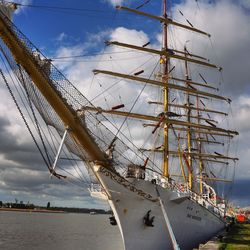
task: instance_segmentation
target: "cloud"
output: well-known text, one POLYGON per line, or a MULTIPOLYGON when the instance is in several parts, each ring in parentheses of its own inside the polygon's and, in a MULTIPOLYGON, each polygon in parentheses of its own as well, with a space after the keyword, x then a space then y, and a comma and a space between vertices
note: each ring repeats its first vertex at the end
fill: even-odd
POLYGON ((114 6, 116 6, 121 4, 126 1, 124 0, 104 0, 114 6))
POLYGON ((118 27, 111 33, 110 38, 111 41, 118 41, 124 43, 128 43, 128 42, 134 45, 138 45, 141 46, 147 42, 149 41, 149 39, 147 35, 142 31, 138 31, 133 29, 129 29, 122 27, 118 27))
POLYGON ((19 13, 26 11, 27 7, 26 9, 25 5, 29 5, 32 4, 32 0, 16 0, 15 3, 19 4, 17 10, 13 13, 17 14, 21 14, 19 13), (22 6, 23 5, 25 6, 22 6))
MULTIPOLYGON (((1 99, 0 112, 1 110, 0 120, 0 185, 1 193, 4 193, 5 201, 15 200, 13 198, 18 198, 19 200, 30 201, 38 204, 45 205, 48 200, 53 201, 54 205, 58 204, 62 204, 65 198, 68 202, 68 206, 75 199, 80 207, 80 200, 88 202, 89 198, 84 198, 84 196, 88 195, 85 184, 81 182, 81 187, 75 187, 74 185, 79 185, 79 178, 80 170, 76 171, 78 165, 73 167, 63 160, 59 159, 57 172, 68 176, 66 184, 54 177, 51 179, 45 164, 19 114, 7 90, 1 84, 0 89, 1 99), (65 169, 67 173, 59 169, 61 168, 65 169), (81 188, 85 186, 85 191, 81 188)), ((32 129, 32 123, 27 115, 26 118, 32 129)), ((15 90, 11 84, 12 89, 14 94, 17 94, 15 90)), ((8 76, 7 78, 10 84, 11 82, 8 76)), ((61 157, 66 156, 62 152, 61 157)), ((56 143, 54 147, 59 147, 56 143)), ((86 178, 87 182, 88 184, 88 178, 86 178)))
POLYGON ((27 5, 32 3, 32 0, 16 0, 15 3, 22 4, 23 5, 27 5))
POLYGON ((65 35, 67 34, 63 32, 61 33, 60 33, 56 39, 56 41, 61 42, 67 38, 69 36, 65 35))
POLYGON ((250 116, 250 96, 242 95, 234 102, 235 116, 233 117, 234 119, 235 125, 240 131, 243 135, 244 135, 250 131, 250 122, 249 124, 250 116))
MULTIPOLYGON (((97 55, 91 56, 84 58, 73 58, 68 61, 64 60, 57 62, 58 67, 64 70, 69 78, 81 91, 90 100, 96 96, 115 81, 118 80, 109 78, 109 82, 105 82, 101 76, 97 78, 101 80, 101 88, 98 82, 94 81, 91 89, 95 88, 95 91, 89 91, 89 83, 93 77, 92 69, 104 69, 118 71, 123 71, 124 73, 135 70, 136 66, 143 64, 149 57, 148 55, 144 55, 135 51, 131 51, 127 54, 127 50, 114 46, 108 46, 97 55)), ((146 43, 149 39, 145 33, 141 31, 131 30, 121 27, 120 27, 108 32, 96 34, 95 37, 99 37, 98 42, 104 43, 105 40, 128 42, 140 46, 146 43)), ((74 55, 87 54, 89 49, 93 49, 89 45, 93 37, 91 37, 86 43, 73 46, 61 46, 56 53, 57 57, 61 57, 74 55)), ((111 100, 111 105, 115 103, 119 98, 119 94, 117 91, 117 97, 113 96, 114 95, 105 97, 111 100)), ((132 89, 126 87, 126 81, 124 81, 124 88, 130 97, 132 89)), ((102 96, 94 101, 97 101, 101 99, 104 100, 102 96)), ((111 94, 107 91, 107 95, 111 94)), ((126 101, 129 98, 125 97, 126 101)))
MULTIPOLYGON (((230 118, 228 122, 223 124, 230 129, 239 131, 240 135, 236 137, 230 147, 231 154, 241 158, 236 166, 236 187, 241 180, 250 178, 249 161, 247 156, 249 151, 250 130, 249 121, 250 118, 249 107, 250 94, 249 89, 249 77, 250 59, 246 52, 250 46, 250 32, 246 24, 250 22, 250 17, 249 13, 234 1, 227 1, 223 0, 217 1, 199 1, 199 9, 194 1, 187 0, 183 3, 174 6, 172 14, 174 19, 187 25, 186 18, 190 21, 194 27, 201 29, 208 32, 212 35, 211 42, 206 38, 200 35, 190 34, 181 29, 170 32, 171 40, 177 42, 171 46, 179 49, 183 49, 185 41, 190 40, 187 44, 189 52, 202 55, 210 59, 210 62, 221 65, 223 69, 222 85, 218 86, 221 90, 220 94, 224 96, 231 96, 232 103, 229 109, 230 118), (180 9, 185 17, 179 14, 180 9)), ((208 71, 192 66, 191 71, 194 73, 193 80, 202 80, 197 76, 197 72, 201 72, 208 82, 215 83, 219 76, 212 71, 208 71)), ((242 189, 242 195, 246 201, 246 189, 242 189)), ((215 109, 222 109, 221 106, 215 105, 215 109)), ((247 1, 243 3, 246 8, 248 2, 247 1)))
POLYGON ((234 203, 242 207, 249 206, 249 202, 250 184, 250 180, 248 179, 243 179, 239 180, 236 180, 233 187, 232 192, 231 198, 234 203))
POLYGON ((239 3, 245 8, 250 9, 250 1, 248 0, 239 0, 239 3))
POLYGON ((209 1, 200 1, 199 4, 200 8, 198 9, 195 1, 188 0, 183 3, 176 5, 173 9, 173 14, 174 18, 188 25, 184 18, 180 15, 179 10, 183 12, 186 18, 196 27, 204 30, 212 35, 211 41, 212 47, 208 39, 197 36, 191 33, 187 33, 180 29, 175 33, 174 37, 177 38, 177 46, 182 49, 184 45, 182 41, 190 40, 188 46, 192 52, 207 56, 211 61, 223 66, 223 73, 224 81, 223 92, 233 96, 240 95, 244 92, 248 92, 249 77, 248 70, 250 66, 250 61, 246 52, 250 46, 250 30, 248 29, 246 24, 250 22, 250 18, 249 14, 233 1, 226 1, 222 0, 213 2, 209 1), (194 15, 194 10, 196 11, 194 15))
MULTIPOLYGON (((189 35, 181 29, 174 32, 170 40, 175 36, 177 42, 171 45, 178 49, 183 49, 184 42, 189 40, 188 47, 192 53, 204 55, 223 66, 223 74, 224 82, 222 86, 222 94, 231 96, 233 100, 232 108, 233 110, 233 118, 228 127, 240 131, 240 137, 235 141, 240 141, 238 148, 238 156, 236 149, 237 145, 231 146, 231 152, 232 156, 236 155, 241 158, 236 171, 236 179, 241 179, 245 176, 250 177, 248 162, 246 155, 246 150, 248 153, 249 147, 248 142, 250 138, 246 135, 250 133, 249 121, 250 117, 249 108, 249 83, 248 85, 249 75, 250 61, 246 52, 250 46, 250 32, 246 24, 250 22, 250 16, 241 8, 232 1, 219 1, 213 2, 205 1, 200 3, 200 11, 196 13, 194 20, 193 17, 194 11, 197 7, 194 1, 188 1, 174 7, 173 12, 173 17, 181 22, 185 22, 179 14, 179 8, 194 26, 204 30, 212 34, 212 38, 211 43, 208 38, 203 38, 198 35, 196 40, 194 34, 189 35), (209 19, 209 23, 204 21, 209 19), (178 43, 181 39, 182 43, 178 43)), ((111 40, 134 44, 140 46, 145 43, 150 39, 143 31, 133 30, 129 30, 121 27, 114 30, 111 35, 111 40)), ((119 61, 119 72, 124 71, 128 74, 135 66, 131 60, 131 63, 119 61)), ((215 74, 208 71, 207 79, 211 79, 212 84, 214 79, 218 79, 219 74, 215 74)), ((142 141, 135 128, 132 132, 139 141, 142 141)), ((127 90, 122 92, 126 99, 132 94, 127 90), (126 92, 129 94, 126 98, 126 92)), ((114 103, 115 98, 113 95, 109 102, 114 103)), ((116 50, 112 48, 112 53, 116 50)), ((124 84, 128 85, 126 80, 124 84)), ((204 72, 202 68, 200 72, 204 72)), ((121 51, 121 48, 116 49, 121 51)))
MULTIPOLYGON (((240 138, 239 153, 242 159, 240 163, 242 170, 237 172, 237 177, 241 179, 245 176, 249 175, 247 153, 250 149, 248 144, 250 131, 249 123, 250 115, 249 111, 250 99, 248 85, 250 61, 246 52, 250 45, 250 32, 246 24, 250 21, 249 15, 241 8, 231 1, 199 1, 200 9, 194 17, 194 10, 197 6, 194 1, 188 0, 172 9, 173 18, 185 23, 178 10, 181 10, 194 26, 206 30, 212 34, 213 46, 211 47, 210 41, 199 36, 196 40, 194 34, 190 35, 180 29, 171 33, 176 39, 176 43, 171 46, 182 50, 186 40, 191 40, 188 44, 189 52, 200 53, 205 56, 212 56, 213 62, 218 60, 224 68, 224 93, 228 94, 234 98, 233 107, 235 111, 234 122, 234 127, 240 130, 242 134, 240 138)), ((143 68, 143 77, 147 77, 151 74, 156 75, 159 68, 152 70, 159 60, 158 56, 153 57, 147 54, 109 45, 97 55, 67 60, 56 61, 56 64, 73 83, 97 106, 103 106, 109 109, 116 104, 124 103, 127 111, 131 108, 135 99, 140 93, 143 87, 141 83, 135 84, 127 81, 100 75, 95 76, 94 81, 92 70, 97 68, 132 74, 143 68), (113 85, 110 91, 104 91, 113 85)), ((22 194, 25 198, 32 194, 31 190, 35 190, 41 200, 56 199, 59 204, 66 199, 79 201, 81 190, 62 185, 56 181, 52 183, 48 177, 46 170, 42 161, 37 161, 38 157, 37 151, 24 134, 25 129, 21 123, 16 121, 17 114, 7 97, 5 107, 1 105, 0 109, 3 113, 0 119, 0 140, 4 142, 0 147, 1 156, 0 158, 2 175, 0 182, 5 191, 12 190, 16 194, 22 194), (72 190, 72 199, 69 195, 72 190), (14 177, 14 172, 19 174, 14 177)), ((68 57, 83 54, 88 54, 94 47, 98 52, 100 44, 106 40, 110 40, 128 43, 141 46, 152 39, 152 34, 146 34, 143 30, 129 29, 122 26, 112 30, 108 29, 96 34, 90 34, 85 42, 64 45, 68 35, 62 32, 57 38, 60 46, 53 57, 68 57)), ((152 105, 147 105, 146 101, 154 101, 162 95, 162 91, 148 85, 143 93, 143 101, 139 100, 133 111, 148 111, 153 115, 159 114, 159 109, 152 105)), ((147 146, 152 132, 152 128, 144 128, 133 123, 129 127, 125 125, 123 130, 130 139, 130 132, 138 146, 147 146)), ((210 74, 205 77, 212 82, 218 75, 210 74)), ((159 42, 149 45, 153 48, 159 48, 160 38, 159 42)), ((120 4, 122 1, 109 1, 113 5, 120 4)), ((121 126, 121 120, 117 121, 117 126, 121 126)), ((0 93, 4 96, 0 86, 0 93)), ((158 133, 153 139, 157 139, 158 133)))

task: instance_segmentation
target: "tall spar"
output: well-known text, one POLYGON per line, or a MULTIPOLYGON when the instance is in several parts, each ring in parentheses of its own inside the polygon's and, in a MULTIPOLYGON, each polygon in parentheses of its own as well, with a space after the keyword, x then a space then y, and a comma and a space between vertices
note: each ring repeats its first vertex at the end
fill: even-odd
MULTIPOLYGON (((168 76, 168 69, 169 57, 167 56, 168 42, 167 30, 168 26, 166 21, 163 25, 163 50, 165 50, 166 54, 163 65, 163 75, 162 79, 164 84, 164 113, 167 117, 169 109, 168 107, 169 99, 168 76)), ((167 177, 168 179, 169 175, 169 125, 167 122, 164 127, 164 141, 163 162, 163 176, 167 177)), ((163 16, 166 20, 167 16, 167 0, 163 0, 163 16)))
MULTIPOLYGON (((169 156, 172 155, 175 157, 179 155, 185 159, 186 170, 188 170, 189 188, 193 190, 193 183, 194 181, 192 161, 199 160, 200 176, 202 176, 203 162, 206 161, 216 163, 221 163, 218 159, 230 160, 235 158, 227 157, 222 155, 206 153, 202 153, 201 142, 210 143, 210 141, 200 138, 204 134, 209 134, 228 137, 238 132, 223 129, 211 123, 213 120, 201 116, 201 112, 212 113, 223 115, 227 115, 226 113, 216 110, 205 108, 200 108, 198 104, 200 98, 213 99, 230 102, 229 98, 204 90, 205 88, 217 90, 213 85, 193 81, 189 75, 188 64, 189 63, 206 67, 213 69, 221 70, 221 68, 214 64, 211 64, 208 59, 191 53, 187 49, 183 51, 168 48, 168 26, 171 25, 202 34, 209 37, 210 35, 196 28, 175 22, 167 16, 167 1, 163 0, 163 16, 155 16, 138 10, 122 6, 117 6, 117 9, 140 15, 159 21, 163 24, 163 38, 162 49, 158 50, 144 46, 139 46, 117 41, 108 41, 106 44, 135 50, 160 56, 161 70, 161 80, 142 77, 138 75, 125 74, 118 72, 97 69, 93 70, 94 74, 102 74, 138 82, 139 83, 152 85, 163 89, 162 102, 149 102, 149 103, 162 105, 162 113, 157 116, 144 113, 139 113, 116 110, 109 110, 101 109, 102 113, 129 118, 157 122, 154 124, 146 124, 146 126, 154 126, 153 134, 159 127, 164 127, 162 134, 163 136, 163 147, 159 149, 153 148, 148 150, 162 153, 162 175, 169 178, 169 156), (184 139, 188 147, 180 152, 170 150, 169 143, 169 134, 171 128, 177 138, 175 131, 185 132, 185 136, 178 139, 180 140, 184 139), (169 66, 169 61, 171 58, 185 63, 186 71, 186 79, 178 78, 170 75, 169 66), (182 92, 186 97, 186 103, 169 103, 170 91, 174 93, 177 91, 182 92), (170 107, 178 108, 182 110, 186 110, 186 114, 179 115, 170 111, 170 107), (190 97, 198 97, 197 106, 192 106, 190 97), (198 152, 192 149, 192 142, 197 142, 201 145, 198 147, 198 152), (182 117, 186 119, 176 119, 176 116, 182 117), (191 112, 191 111, 197 111, 197 115, 191 112), (193 137, 198 135, 198 139, 193 137), (205 122, 209 125, 200 122, 205 122), (173 81, 178 83, 177 85, 173 81)), ((100 110, 94 107, 84 107, 92 112, 100 110)))
MULTIPOLYGON (((189 125, 187 128, 187 147, 189 155, 188 156, 188 163, 189 167, 188 178, 188 184, 190 189, 192 189, 193 185, 193 181, 192 166, 192 159, 190 153, 191 155, 192 145, 192 137, 191 128, 189 125)), ((190 94, 188 93, 186 93, 186 104, 187 110, 186 108, 187 122, 190 123, 191 121, 191 111, 190 98, 190 94)), ((185 60, 185 67, 186 83, 186 87, 189 88, 190 84, 189 82, 191 78, 190 79, 189 73, 187 60, 185 60)), ((187 58, 188 53, 186 45, 185 44, 184 49, 185 58, 187 58)))
MULTIPOLYGON (((140 76, 143 70, 132 75, 112 71, 95 69, 93 74, 102 74, 157 87, 157 95, 161 91, 160 97, 162 101, 153 103, 161 106, 161 115, 148 112, 137 113, 131 110, 105 109, 95 106, 83 96, 17 28, 0 10, 0 36, 4 44, 0 43, 1 51, 13 72, 19 80, 21 85, 27 89, 27 97, 33 97, 32 101, 46 123, 56 129, 62 138, 62 131, 69 128, 68 138, 65 143, 70 151, 88 164, 106 193, 104 199, 108 200, 122 235, 125 250, 143 249, 145 250, 178 248, 175 236, 181 249, 191 249, 200 243, 210 238, 224 227, 225 201, 217 199, 217 194, 208 181, 232 181, 219 178, 211 173, 206 174, 207 163, 225 164, 230 160, 234 161, 238 159, 216 151, 212 152, 202 147, 207 143, 225 145, 221 142, 216 140, 213 136, 232 138, 238 132, 228 130, 213 123, 212 117, 202 117, 202 113, 211 113, 221 115, 228 115, 220 110, 199 107, 199 101, 203 105, 202 98, 230 102, 229 98, 217 94, 206 89, 219 90, 201 77, 206 84, 191 80, 191 64, 198 65, 220 70, 218 66, 210 63, 208 59, 191 53, 186 49, 182 50, 172 49, 168 42, 168 26, 175 26, 208 36, 210 35, 198 29, 174 21, 167 16, 167 0, 163 0, 163 16, 156 16, 134 9, 121 6, 116 7, 123 10, 155 20, 163 24, 163 41, 161 50, 145 47, 148 43, 141 46, 115 41, 108 41, 106 44, 157 55, 161 62, 160 79, 140 76), (156 176, 145 178, 145 166, 140 165, 126 158, 125 152, 137 157, 142 162, 144 158, 139 158, 139 149, 127 141, 134 147, 130 149, 126 143, 114 135, 105 125, 108 120, 104 114, 134 119, 154 122, 146 125, 155 127, 152 132, 162 127, 160 142, 163 146, 151 148, 147 151, 161 152, 162 173, 156 171, 150 167, 156 167, 151 159, 147 158, 148 164, 147 171, 153 171, 156 176), (175 180, 167 182, 161 176, 169 177, 169 155, 185 160, 185 168, 189 175, 189 188, 185 188, 175 180), (185 63, 186 78, 179 78, 172 76, 170 66, 170 59, 177 60, 185 63), (202 195, 198 195, 196 191, 196 184, 199 180, 191 168, 200 167, 200 185, 202 195), (178 142, 178 151, 170 145, 170 134, 172 130, 178 142), (170 94, 180 95, 177 101, 170 100, 170 94), (179 140, 183 140, 183 145, 188 145, 184 149, 180 148, 179 140), (182 109, 177 113, 172 112, 172 107, 182 109), (211 135, 213 142, 205 135, 211 135), (175 130, 180 132, 180 136, 176 135, 175 130), (196 99, 197 105, 191 104, 196 99), (165 204, 168 209, 166 215, 165 204), (197 148, 192 146, 197 144, 197 148)), ((52 167, 51 173, 56 169, 52 167)))

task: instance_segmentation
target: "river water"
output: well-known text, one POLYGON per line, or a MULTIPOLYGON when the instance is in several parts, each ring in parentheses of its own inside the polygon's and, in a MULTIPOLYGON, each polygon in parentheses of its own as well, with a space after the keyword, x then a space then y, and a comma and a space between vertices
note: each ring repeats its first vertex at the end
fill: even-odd
POLYGON ((0 211, 0 249, 7 250, 123 250, 122 245, 122 240, 117 226, 110 226, 108 218, 110 216, 104 215, 74 214, 60 214, 40 213, 18 212, 8 212, 0 211))

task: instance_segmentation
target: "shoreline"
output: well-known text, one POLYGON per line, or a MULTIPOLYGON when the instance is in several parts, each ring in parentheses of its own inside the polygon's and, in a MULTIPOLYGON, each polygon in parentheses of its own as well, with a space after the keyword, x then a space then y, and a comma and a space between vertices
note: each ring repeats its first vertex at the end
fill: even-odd
POLYGON ((16 212, 26 212, 41 213, 67 213, 64 211, 55 210, 39 209, 26 209, 10 208, 0 208, 0 213, 1 211, 16 212))

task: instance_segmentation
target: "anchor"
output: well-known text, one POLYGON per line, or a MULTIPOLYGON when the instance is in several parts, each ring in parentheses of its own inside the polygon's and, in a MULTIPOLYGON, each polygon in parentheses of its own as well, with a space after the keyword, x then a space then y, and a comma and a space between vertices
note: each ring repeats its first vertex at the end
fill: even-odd
POLYGON ((154 221, 155 216, 150 217, 151 210, 149 210, 146 214, 143 219, 144 224, 149 227, 154 227, 153 223, 154 221))

